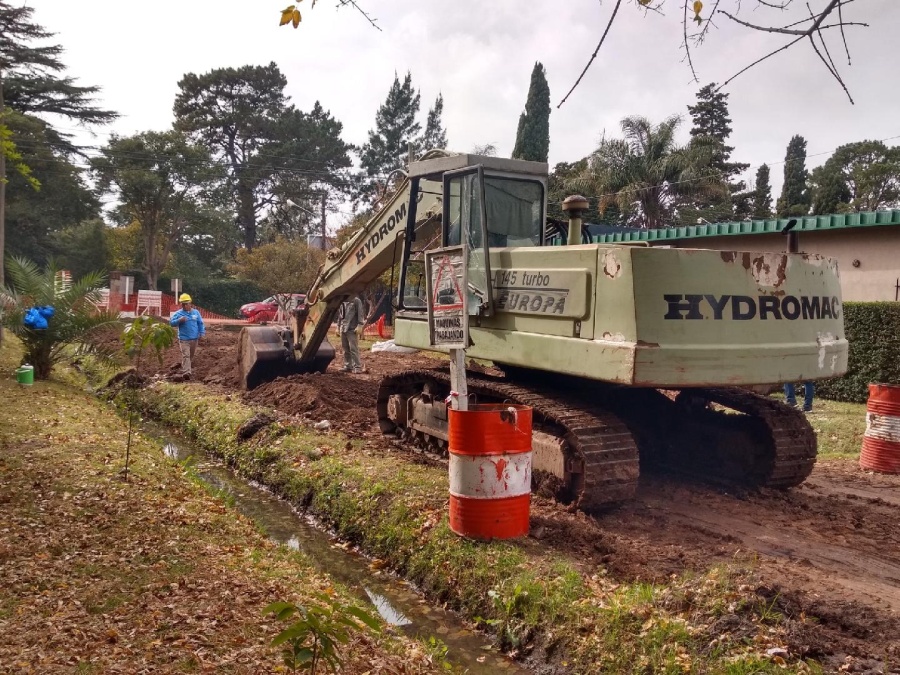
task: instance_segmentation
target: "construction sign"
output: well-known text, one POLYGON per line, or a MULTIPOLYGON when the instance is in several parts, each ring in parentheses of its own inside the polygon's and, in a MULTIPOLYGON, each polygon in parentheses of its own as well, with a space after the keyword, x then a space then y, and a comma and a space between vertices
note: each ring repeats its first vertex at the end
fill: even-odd
POLYGON ((431 346, 455 349, 465 349, 468 345, 468 323, 465 263, 465 253, 463 247, 457 246, 426 252, 426 260, 430 341, 431 346))

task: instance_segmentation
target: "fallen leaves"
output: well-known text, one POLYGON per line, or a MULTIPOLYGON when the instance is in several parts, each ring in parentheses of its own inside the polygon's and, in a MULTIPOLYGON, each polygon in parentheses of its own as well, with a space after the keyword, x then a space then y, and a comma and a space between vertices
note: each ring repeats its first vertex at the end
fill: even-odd
MULTIPOLYGON (((302 558, 269 543, 245 520, 186 479, 180 466, 162 460, 161 449, 140 437, 133 449, 133 483, 117 480, 124 450, 121 420, 107 407, 80 392, 51 382, 27 391, 0 378, 0 397, 4 402, 4 424, 0 432, 3 484, 0 560, 0 663, 18 673, 81 672, 125 673, 148 672, 278 672, 279 657, 269 643, 277 628, 271 619, 260 616, 260 608, 278 599, 304 600, 304 593, 332 585, 300 562, 302 558)), ((361 637, 349 648, 345 673, 380 672, 416 673, 439 672, 423 657, 411 658, 411 651, 361 637)))

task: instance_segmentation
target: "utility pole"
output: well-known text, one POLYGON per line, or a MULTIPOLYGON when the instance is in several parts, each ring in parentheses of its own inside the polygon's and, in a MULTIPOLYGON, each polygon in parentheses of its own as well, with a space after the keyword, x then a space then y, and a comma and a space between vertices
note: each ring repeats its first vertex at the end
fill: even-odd
POLYGON ((326 215, 327 197, 327 193, 323 191, 321 194, 321 248, 323 251, 327 249, 326 238, 326 215))

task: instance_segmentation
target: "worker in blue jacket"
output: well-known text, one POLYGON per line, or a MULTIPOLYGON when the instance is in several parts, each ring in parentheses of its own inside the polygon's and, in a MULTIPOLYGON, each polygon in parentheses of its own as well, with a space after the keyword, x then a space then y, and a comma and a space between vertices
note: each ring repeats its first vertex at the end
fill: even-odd
POLYGON ((182 374, 185 379, 191 379, 192 361, 195 353, 199 338, 205 336, 205 327, 200 312, 192 307, 192 297, 186 293, 182 293, 179 298, 182 307, 171 315, 170 325, 178 328, 179 347, 182 355, 182 374))

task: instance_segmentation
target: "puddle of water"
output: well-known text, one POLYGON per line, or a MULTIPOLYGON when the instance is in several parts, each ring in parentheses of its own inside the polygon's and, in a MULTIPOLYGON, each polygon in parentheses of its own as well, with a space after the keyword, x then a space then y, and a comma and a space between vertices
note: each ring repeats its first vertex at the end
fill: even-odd
POLYGON ((290 505, 259 486, 244 480, 219 463, 180 439, 176 444, 168 440, 165 431, 152 427, 144 430, 148 435, 164 439, 163 453, 175 461, 189 461, 200 479, 232 500, 236 509, 262 527, 271 540, 305 554, 312 565, 355 592, 359 599, 370 603, 386 623, 398 628, 408 635, 427 640, 432 635, 448 647, 447 660, 473 674, 506 673, 525 673, 530 672, 493 650, 484 637, 465 628, 457 617, 451 613, 431 606, 405 581, 370 568, 368 561, 360 555, 337 546, 332 538, 294 510, 290 505))

